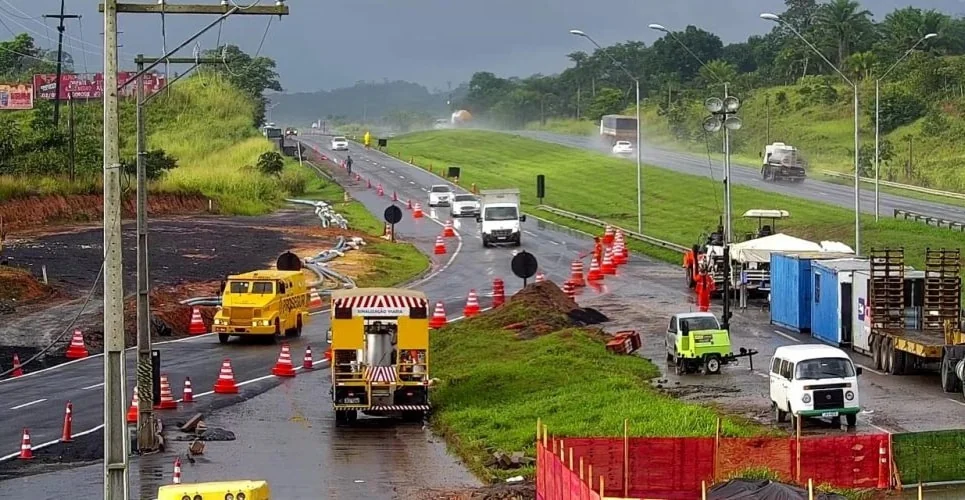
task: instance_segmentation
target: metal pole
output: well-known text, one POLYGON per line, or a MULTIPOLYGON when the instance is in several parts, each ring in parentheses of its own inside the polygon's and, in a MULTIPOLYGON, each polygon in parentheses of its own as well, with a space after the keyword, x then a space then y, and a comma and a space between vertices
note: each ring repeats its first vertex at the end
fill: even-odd
MULTIPOLYGON (((157 449, 157 442, 155 438, 154 411, 153 376, 149 311, 148 253, 147 232, 147 203, 146 158, 144 114, 144 84, 142 76, 136 83, 136 161, 137 193, 136 207, 137 231, 137 354, 136 382, 139 400, 146 402, 138 405, 137 446, 139 452, 145 452, 157 449)), ((137 65, 138 72, 143 69, 144 63, 139 61, 137 65)))
POLYGON ((60 92, 61 86, 63 45, 65 10, 65 0, 61 0, 60 12, 58 30, 58 49, 55 88, 54 109, 53 115, 55 128, 59 127, 60 92))
POLYGON ((855 83, 853 86, 854 90, 854 187, 855 209, 855 252, 856 256, 861 256, 861 239, 860 208, 860 176, 859 165, 860 159, 859 148, 860 144, 859 131, 859 104, 858 87, 855 83))
POLYGON ((637 179, 637 232, 643 234, 642 205, 642 178, 641 125, 640 88, 639 79, 635 79, 636 93, 636 157, 637 179))
POLYGON ((75 128, 74 101, 72 97, 72 93, 68 93, 68 129, 69 151, 69 181, 72 185, 75 180, 75 173, 76 169, 75 156, 76 147, 75 138, 75 128))
MULTIPOLYGON (((723 83, 724 91, 724 98, 728 97, 729 93, 729 83, 725 82, 723 83)), ((724 144, 722 144, 722 152, 725 156, 726 157, 726 135, 725 133, 724 144)))
POLYGON ((876 80, 875 85, 875 146, 874 169, 875 182, 874 183, 875 193, 874 200, 875 222, 879 221, 879 180, 880 176, 879 169, 879 115, 880 85, 880 80, 876 80))
POLYGON ((125 417, 125 357, 122 249, 120 165, 119 153, 117 61, 117 0, 104 0, 104 105, 103 130, 104 150, 103 154, 104 182, 104 373, 105 380, 104 392, 104 500, 125 500, 129 499, 128 478, 128 461, 129 439, 125 417))
POLYGON ((724 146, 725 150, 724 173, 725 209, 725 244, 729 244, 733 241, 732 236, 731 190, 730 175, 731 171, 730 150, 730 143, 729 130, 725 125, 724 130, 724 146))

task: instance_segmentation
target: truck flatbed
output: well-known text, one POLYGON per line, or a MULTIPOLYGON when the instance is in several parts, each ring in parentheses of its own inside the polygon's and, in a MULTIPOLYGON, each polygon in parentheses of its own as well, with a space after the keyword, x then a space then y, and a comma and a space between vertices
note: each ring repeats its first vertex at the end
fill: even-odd
POLYGON ((921 358, 933 359, 937 361, 941 359, 943 350, 946 344, 943 332, 933 331, 927 331, 912 329, 903 329, 899 330, 890 329, 877 331, 895 340, 895 348, 901 351, 916 355, 921 358))

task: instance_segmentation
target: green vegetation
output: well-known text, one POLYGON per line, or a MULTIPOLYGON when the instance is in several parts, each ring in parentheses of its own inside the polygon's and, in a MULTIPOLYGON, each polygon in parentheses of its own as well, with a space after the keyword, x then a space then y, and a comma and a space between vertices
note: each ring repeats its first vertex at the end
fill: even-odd
POLYGON ((786 9, 780 15, 785 24, 773 23, 771 32, 726 45, 716 35, 692 26, 658 38, 650 47, 634 40, 590 52, 575 52, 569 55, 574 65, 553 76, 535 75, 528 78, 503 78, 484 72, 474 74, 463 106, 480 118, 512 128, 528 127, 573 134, 594 134, 600 116, 606 114, 633 114, 633 82, 620 66, 642 79, 644 141, 674 145, 700 153, 720 151, 720 135, 708 136, 700 125, 707 114, 702 105, 709 96, 723 97, 722 82, 729 82, 729 93, 742 99, 741 117, 745 127, 732 135, 732 150, 741 162, 758 165, 764 144, 780 141, 796 146, 810 161, 811 169, 853 172, 853 90, 786 26, 795 28, 858 86, 861 139, 859 167, 863 175, 873 174, 875 80, 885 75, 880 91, 881 175, 882 179, 965 193, 965 175, 959 167, 965 151, 959 138, 965 131, 965 19, 911 6, 892 11, 876 23, 857 0, 785 0, 786 9), (925 40, 924 35, 933 33, 939 35, 925 40))
POLYGON ((947 430, 943 431, 924 432, 893 435, 893 454, 902 482, 906 484, 951 481, 962 480, 961 465, 965 459, 965 432, 958 430, 947 430))
MULTIPOLYGON (((536 210, 535 178, 538 173, 546 175, 546 205, 593 216, 629 228, 636 227, 636 194, 635 171, 630 162, 596 153, 493 132, 459 130, 417 133, 396 138, 392 144, 405 158, 414 157, 419 165, 458 165, 462 167, 461 183, 475 183, 481 188, 519 187, 523 203, 530 213, 574 227, 573 223, 536 210)), ((699 235, 715 229, 723 206, 719 184, 707 178, 687 175, 647 166, 644 170, 644 232, 650 236, 688 246, 697 242, 699 235)), ((751 208, 778 208, 788 210, 792 218, 777 224, 780 231, 812 241, 832 240, 853 244, 853 211, 740 186, 733 186, 733 210, 738 215, 751 208)), ((960 234, 916 223, 886 219, 874 224, 873 216, 864 216, 862 240, 864 252, 873 247, 905 247, 908 265, 922 267, 925 248, 960 247, 960 234)), ((757 221, 745 221, 737 217, 734 222, 735 234, 739 235, 756 230, 757 221)), ((636 247, 656 257, 679 262, 679 255, 656 250, 636 247)))
MULTIPOLYGON (((624 419, 629 419, 629 433, 634 436, 714 436, 717 415, 707 407, 682 402, 661 393, 651 386, 650 380, 659 375, 659 370, 647 360, 634 356, 616 356, 603 349, 604 337, 597 330, 566 328, 566 318, 562 313, 512 299, 503 308, 453 324, 432 333, 433 376, 443 381, 434 391, 434 424, 473 472, 485 479, 502 479, 520 474, 532 475, 533 469, 503 471, 485 467, 492 448, 506 452, 525 451, 528 457, 534 455, 536 420, 541 418, 552 434, 564 436, 622 436, 624 419), (552 325, 553 332, 529 338, 503 327, 523 321, 552 325)), ((754 424, 723 418, 722 427, 725 435, 746 436, 760 433, 764 429, 754 424)))

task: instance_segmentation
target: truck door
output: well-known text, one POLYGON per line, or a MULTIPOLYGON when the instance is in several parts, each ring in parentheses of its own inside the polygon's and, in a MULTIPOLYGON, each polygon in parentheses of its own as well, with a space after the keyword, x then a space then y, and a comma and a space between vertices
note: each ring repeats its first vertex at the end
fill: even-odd
POLYGON ((853 342, 852 312, 853 298, 853 283, 842 283, 840 286, 840 312, 841 316, 839 321, 841 330, 841 346, 852 346, 853 342))

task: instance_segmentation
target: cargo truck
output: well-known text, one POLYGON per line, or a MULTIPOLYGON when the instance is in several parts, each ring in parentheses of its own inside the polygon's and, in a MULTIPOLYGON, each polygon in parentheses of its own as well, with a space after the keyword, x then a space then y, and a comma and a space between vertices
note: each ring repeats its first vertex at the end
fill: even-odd
POLYGON ((943 390, 947 392, 956 392, 962 389, 962 382, 955 372, 956 366, 965 356, 965 334, 960 330, 961 302, 960 250, 926 250, 923 290, 916 291, 912 282, 906 279, 903 250, 899 249, 873 250, 870 256, 870 272, 864 275, 855 273, 853 328, 855 339, 853 348, 872 357, 875 368, 893 375, 905 375, 919 369, 937 365, 943 390), (921 294, 921 314, 914 313, 912 299, 921 294))
POLYGON ((480 190, 481 205, 480 213, 477 217, 477 221, 480 225, 480 230, 483 246, 488 247, 495 244, 511 244, 517 247, 521 245, 521 223, 526 221, 526 216, 521 213, 520 206, 520 191, 515 189, 480 190))
POLYGON ((637 122, 636 117, 619 115, 605 115, 601 117, 600 126, 600 137, 607 142, 610 147, 614 146, 617 142, 622 141, 636 142, 637 136, 637 122))
POLYGON ((807 162, 797 148, 780 142, 776 142, 766 146, 762 158, 762 166, 761 170, 762 180, 767 181, 788 180, 795 183, 803 182, 806 178, 807 162))
POLYGON ((331 364, 331 395, 337 425, 355 421, 359 412, 373 416, 402 417, 408 420, 421 420, 429 409, 429 343, 428 302, 425 294, 415 290, 384 288, 357 288, 331 291, 331 328, 328 335, 332 355, 331 364))

